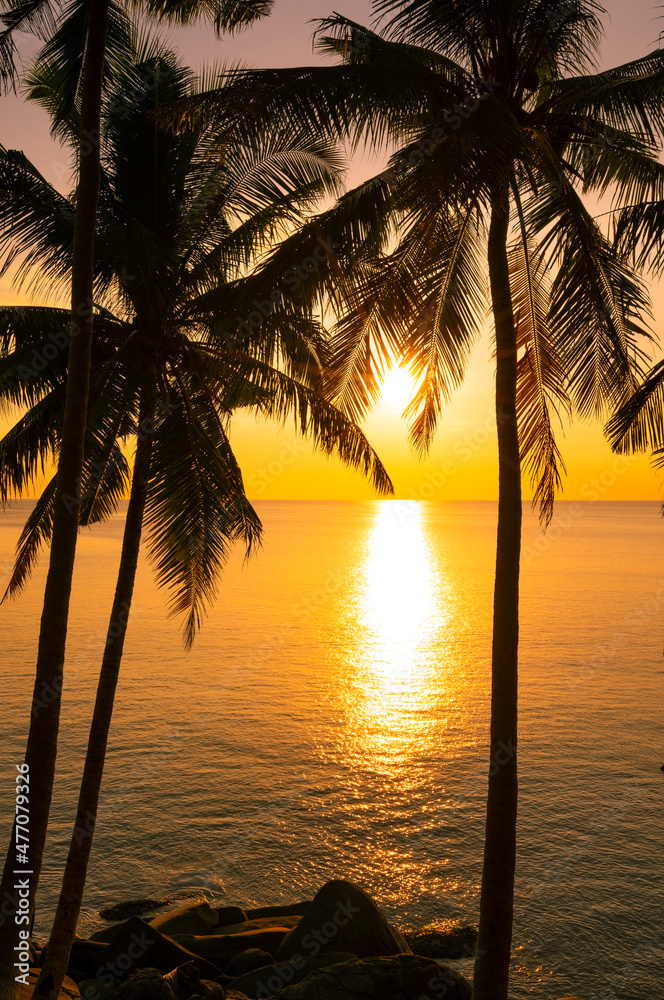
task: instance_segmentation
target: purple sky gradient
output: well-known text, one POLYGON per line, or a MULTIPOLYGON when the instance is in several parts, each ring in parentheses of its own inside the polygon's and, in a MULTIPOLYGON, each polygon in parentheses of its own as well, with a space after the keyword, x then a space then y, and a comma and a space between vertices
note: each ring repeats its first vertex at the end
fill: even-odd
MULTIPOLYGON (((330 14, 335 10, 363 23, 370 23, 372 0, 277 0, 274 15, 235 36, 218 39, 210 28, 203 25, 186 29, 160 28, 163 34, 195 70, 206 64, 239 61, 261 67, 309 64, 320 59, 312 51, 312 20, 330 14)), ((52 183, 64 190, 68 185, 62 156, 56 143, 49 139, 47 115, 39 109, 17 97, 0 97, 0 142, 7 147, 22 149, 52 183)), ((603 66, 615 65, 646 53, 657 41, 660 30, 664 30, 664 7, 645 0, 613 0, 607 4, 606 33, 601 62, 603 66)), ((36 47, 33 39, 23 35, 19 40, 19 48, 28 57, 36 47)), ((358 162, 353 178, 369 171, 358 162)))

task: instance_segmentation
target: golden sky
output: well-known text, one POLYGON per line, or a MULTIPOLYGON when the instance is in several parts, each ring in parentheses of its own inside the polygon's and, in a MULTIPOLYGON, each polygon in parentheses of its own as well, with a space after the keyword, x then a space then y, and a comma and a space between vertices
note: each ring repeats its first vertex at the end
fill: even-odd
MULTIPOLYGON (((392 477, 399 497, 440 500, 491 500, 497 497, 497 468, 490 338, 487 332, 475 349, 465 382, 447 406, 429 458, 422 462, 408 449, 406 425, 400 416, 411 388, 407 374, 401 371, 390 373, 382 399, 367 420, 365 430, 392 477)), ((242 414, 234 420, 233 438, 250 497, 266 499, 371 499, 373 490, 361 477, 343 468, 339 461, 314 454, 289 425, 283 429, 242 414)), ((196 69, 204 63, 239 60, 256 65, 302 65, 312 62, 310 19, 336 11, 367 24, 370 10, 369 0, 277 0, 274 16, 236 37, 217 40, 208 29, 195 28, 167 33, 187 61, 196 69)), ((661 475, 653 471, 646 456, 621 459, 611 453, 598 422, 574 423, 559 434, 567 469, 563 498, 571 500, 660 499, 661 475)), ((38 109, 13 98, 2 98, 0 140, 5 146, 23 149, 54 185, 66 190, 68 168, 57 146, 49 139, 47 117, 38 109)), ((605 4, 609 12, 601 64, 614 65, 647 53, 664 27, 660 9, 645 0, 614 0, 605 4)), ((348 182, 354 184, 379 168, 380 164, 365 156, 355 159, 348 182)), ((664 296, 654 287, 655 331, 658 335, 664 315, 664 296)), ((0 279, 0 302, 17 301, 7 282, 0 279)))

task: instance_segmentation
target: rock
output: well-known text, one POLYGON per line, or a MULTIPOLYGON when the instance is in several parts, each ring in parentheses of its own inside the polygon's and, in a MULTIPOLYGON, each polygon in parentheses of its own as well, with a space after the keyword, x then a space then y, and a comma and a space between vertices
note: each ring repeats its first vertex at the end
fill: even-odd
POLYGON ((425 927, 415 933, 405 933, 404 937, 414 954, 425 957, 454 959, 474 956, 478 932, 476 927, 451 921, 425 927))
POLYGON ((239 907, 234 906, 220 907, 216 910, 218 919, 216 924, 220 925, 240 923, 247 920, 247 913, 239 907))
POLYGON ((403 954, 347 962, 312 972, 298 984, 286 987, 277 994, 278 1000, 348 1000, 352 998, 364 1000, 442 1000, 471 1000, 471 986, 460 974, 436 961, 419 956, 403 954))
MULTIPOLYGON (((28 977, 29 982, 27 985, 20 982, 18 990, 18 1000, 28 1000, 32 997, 41 969, 35 968, 29 970, 28 977)), ((70 978, 65 976, 58 996, 58 1000, 78 1000, 80 993, 77 984, 70 978)))
POLYGON ((137 917, 133 917, 114 928, 112 940, 109 944, 89 941, 76 941, 72 950, 72 962, 77 970, 84 964, 85 975, 80 978, 95 978, 110 985, 125 980, 138 969, 155 968, 163 974, 192 961, 199 974, 211 980, 215 979, 220 970, 202 957, 187 950, 170 937, 162 934, 155 928, 137 917))
POLYGON ((234 980, 232 984, 233 988, 239 989, 250 998, 258 998, 262 1000, 275 995, 288 985, 292 985, 301 981, 312 971, 340 963, 355 960, 357 956, 343 952, 331 952, 327 954, 306 958, 296 957, 290 962, 276 963, 253 971, 234 980))
POLYGON ((392 927, 370 896, 358 887, 344 880, 333 880, 323 886, 295 928, 290 931, 279 948, 276 956, 279 961, 289 961, 296 953, 305 957, 334 950, 350 952, 362 957, 410 953, 410 948, 399 931, 392 927))
POLYGON ((273 927, 268 929, 259 929, 230 935, 218 934, 204 936, 178 935, 175 940, 184 948, 190 952, 200 956, 223 970, 230 959, 241 952, 251 949, 260 949, 275 957, 279 946, 289 932, 288 928, 273 927))
POLYGON ((150 925, 164 934, 171 936, 178 934, 206 935, 218 924, 218 913, 207 901, 198 901, 163 913, 150 920, 150 925))
POLYGON ((32 938, 29 943, 28 949, 30 957, 30 966, 36 968, 41 966, 40 956, 45 946, 32 938))
POLYGON ((156 968, 145 968, 132 973, 125 982, 121 984, 117 992, 118 1000, 175 1000, 174 994, 169 984, 156 968))
POLYGON ((115 998, 117 991, 117 985, 114 981, 111 985, 100 982, 97 978, 80 981, 78 986, 82 1000, 110 1000, 111 997, 115 998))
POLYGON ((106 943, 106 944, 110 943, 113 939, 117 930, 124 925, 121 923, 115 923, 99 930, 90 935, 88 940, 96 942, 106 943))
POLYGON ((255 970, 271 965, 273 961, 273 956, 269 953, 256 948, 252 948, 239 953, 231 958, 228 962, 224 971, 226 975, 235 978, 242 976, 255 970))
POLYGON ((273 928, 277 926, 281 928, 292 929, 299 923, 301 917, 297 915, 279 917, 278 918, 266 917, 251 919, 236 924, 222 925, 215 927, 212 931, 208 931, 207 934, 228 934, 245 933, 252 930, 260 930, 273 928))
MULTIPOLYGON (((69 975, 78 980, 96 976, 97 970, 104 959, 109 945, 103 943, 77 938, 73 942, 67 971, 69 975)), ((48 946, 41 952, 40 961, 42 966, 47 952, 48 946)))
POLYGON ((156 899, 144 898, 142 899, 130 900, 119 903, 106 908, 99 911, 99 916, 106 920, 115 921, 129 919, 127 918, 149 912, 169 903, 170 899, 156 899))
POLYGON ((170 987, 176 1000, 186 1000, 195 995, 202 997, 217 989, 218 982, 202 979, 194 963, 189 962, 167 973, 164 978, 170 987))
POLYGON ((264 906, 245 911, 247 919, 259 919, 263 917, 277 917, 298 915, 301 916, 305 914, 308 908, 312 905, 312 901, 303 901, 285 905, 264 906))

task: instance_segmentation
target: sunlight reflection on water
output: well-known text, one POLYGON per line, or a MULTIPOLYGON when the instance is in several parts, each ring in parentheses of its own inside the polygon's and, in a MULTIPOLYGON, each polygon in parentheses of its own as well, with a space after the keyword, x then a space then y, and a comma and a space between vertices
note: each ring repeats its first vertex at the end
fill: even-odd
POLYGON ((458 666, 453 642, 459 610, 443 557, 435 552, 424 505, 416 502, 383 501, 374 505, 374 517, 367 527, 366 543, 360 548, 364 554, 346 606, 347 649, 346 662, 338 665, 345 675, 336 690, 345 693, 346 730, 343 751, 361 767, 395 776, 411 768, 414 758, 433 752, 441 743, 464 686, 464 673, 458 666))

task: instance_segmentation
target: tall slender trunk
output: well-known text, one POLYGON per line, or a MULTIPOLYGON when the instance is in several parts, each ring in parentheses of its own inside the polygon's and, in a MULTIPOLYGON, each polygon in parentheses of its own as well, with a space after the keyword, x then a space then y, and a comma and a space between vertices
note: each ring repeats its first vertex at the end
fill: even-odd
POLYGON ((68 615, 78 529, 80 481, 83 466, 92 337, 94 243, 100 171, 99 135, 102 82, 108 18, 108 0, 89 0, 81 88, 81 123, 79 169, 74 232, 72 274, 72 317, 70 331, 66 396, 58 470, 51 549, 40 627, 36 674, 25 760, 30 778, 28 863, 20 876, 13 873, 22 867, 17 861, 15 828, 12 833, 0 887, 1 933, 0 938, 0 1000, 14 1000, 18 987, 14 965, 20 927, 17 923, 18 881, 29 880, 29 913, 32 920, 45 842, 54 780, 68 615))
POLYGON ((516 401, 517 379, 517 343, 510 288, 507 249, 509 218, 509 195, 506 187, 494 193, 488 244, 488 259, 496 338, 496 403, 499 465, 499 497, 493 625, 490 761, 478 946, 473 985, 473 1000, 507 1000, 511 949, 516 845, 517 797, 518 631, 519 575, 522 509, 520 460, 516 401))
POLYGON ((99 679, 74 827, 64 873, 61 892, 43 966, 34 995, 50 1000, 56 1000, 68 965, 85 888, 88 864, 94 835, 108 739, 129 614, 135 582, 141 539, 146 498, 146 482, 150 445, 146 434, 138 442, 129 502, 126 517, 118 575, 99 679))

